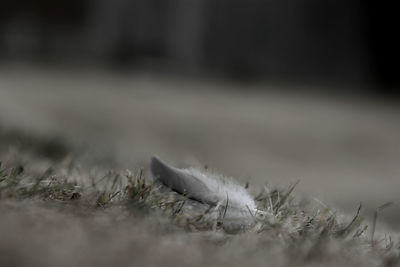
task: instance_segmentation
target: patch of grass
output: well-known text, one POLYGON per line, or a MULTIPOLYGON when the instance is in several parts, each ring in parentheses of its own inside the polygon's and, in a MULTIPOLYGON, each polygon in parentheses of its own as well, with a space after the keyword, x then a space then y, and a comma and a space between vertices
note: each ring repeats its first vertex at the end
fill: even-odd
MULTIPOLYGON (((43 157, 54 157, 54 165, 40 174, 30 171, 23 165, 13 162, 5 164, 0 161, 0 201, 8 199, 21 200, 38 200, 46 203, 66 206, 83 207, 90 217, 91 212, 106 212, 114 207, 119 207, 128 214, 141 217, 168 218, 169 222, 189 233, 206 233, 212 236, 223 236, 223 244, 244 235, 255 235, 261 240, 259 244, 269 250, 278 245, 280 250, 291 262, 300 264, 319 263, 336 258, 345 258, 356 264, 371 263, 375 266, 396 266, 400 264, 400 243, 388 235, 382 237, 375 234, 375 229, 378 213, 390 204, 386 204, 377 209, 371 230, 361 216, 362 204, 355 208, 354 216, 340 216, 328 207, 314 208, 298 203, 293 195, 297 182, 284 190, 264 188, 255 198, 258 210, 246 224, 236 228, 229 227, 225 220, 226 210, 229 205, 229 200, 214 206, 207 206, 194 213, 189 207, 196 205, 193 201, 160 186, 145 178, 146 169, 140 169, 135 172, 129 171, 102 171, 93 173, 80 167, 64 156, 70 154, 66 148, 61 148, 55 156, 51 153, 38 153, 36 148, 35 157, 31 158, 34 165, 43 157)), ((28 143, 39 143, 33 140, 18 142, 22 151, 27 147, 32 147, 28 143)), ((13 144, 16 137, 13 137, 2 143, 13 144)))
POLYGON ((256 233, 261 237, 281 243, 282 248, 286 249, 288 254, 294 254, 301 261, 305 263, 328 257, 331 250, 327 248, 333 244, 339 244, 358 257, 362 257, 366 253, 378 259, 382 266, 393 266, 399 263, 400 257, 399 244, 392 240, 391 236, 373 240, 368 237, 367 230, 368 226, 363 223, 363 219, 360 215, 361 203, 357 208, 354 216, 348 219, 341 219, 331 210, 326 208, 309 211, 297 203, 292 195, 295 185, 291 186, 286 190, 269 190, 265 188, 256 198, 260 212, 253 215, 253 220, 238 231, 226 231, 223 221, 226 209, 221 206, 211 206, 203 212, 196 214, 185 213, 184 205, 191 205, 190 200, 172 192, 163 190, 151 182, 145 180, 142 169, 134 174, 129 171, 119 172, 111 171, 102 177, 93 180, 91 184, 68 179, 59 174, 60 170, 53 168, 47 170, 41 175, 34 177, 25 172, 23 166, 8 166, 0 165, 0 199, 38 199, 48 202, 54 202, 67 204, 78 203, 92 210, 105 210, 116 205, 121 206, 131 214, 146 216, 157 214, 170 218, 170 221, 190 232, 206 232, 223 233, 228 238, 233 238, 232 234, 256 233))

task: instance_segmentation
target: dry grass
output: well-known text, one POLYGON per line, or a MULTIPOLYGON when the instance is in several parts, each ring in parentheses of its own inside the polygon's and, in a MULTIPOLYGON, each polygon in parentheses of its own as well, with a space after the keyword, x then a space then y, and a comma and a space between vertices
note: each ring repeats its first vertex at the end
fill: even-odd
POLYGON ((119 264, 130 265, 198 266, 203 265, 218 266, 227 264, 235 266, 250 265, 285 266, 289 265, 334 266, 395 266, 399 264, 400 244, 388 235, 381 237, 374 234, 378 209, 375 218, 374 225, 369 230, 360 214, 362 209, 361 203, 353 216, 342 216, 327 207, 317 207, 297 201, 293 194, 296 184, 285 190, 270 189, 266 187, 255 197, 260 211, 249 223, 236 227, 224 221, 227 203, 209 207, 194 213, 190 207, 197 204, 151 182, 147 169, 116 171, 92 164, 80 165, 80 155, 71 154, 62 142, 24 136, 2 130, 0 138, 0 161, 0 210, 2 215, 0 219, 0 265, 5 266, 64 266, 89 265, 106 266, 119 264))

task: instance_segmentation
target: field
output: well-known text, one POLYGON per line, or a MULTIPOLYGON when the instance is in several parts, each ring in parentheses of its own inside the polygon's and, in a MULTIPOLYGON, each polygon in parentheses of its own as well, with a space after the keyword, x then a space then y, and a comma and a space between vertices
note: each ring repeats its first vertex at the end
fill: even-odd
POLYGON ((366 99, 287 92, 276 85, 267 90, 259 91, 264 85, 235 84, 219 81, 184 80, 162 75, 138 74, 124 75, 101 71, 61 72, 57 71, 7 68, 0 71, 0 252, 0 266, 108 266, 112 265, 153 266, 219 266, 223 265, 278 266, 304 265, 317 266, 395 266, 399 261, 398 229, 399 225, 398 189, 400 185, 398 162, 400 155, 400 110, 394 105, 366 99), (223 220, 208 218, 206 214, 200 219, 187 216, 179 206, 186 201, 170 192, 161 192, 153 183, 148 168, 150 158, 153 153, 178 166, 196 166, 234 177, 241 184, 249 183, 249 192, 258 197, 268 216, 249 225, 239 232, 229 232, 224 227, 223 220))

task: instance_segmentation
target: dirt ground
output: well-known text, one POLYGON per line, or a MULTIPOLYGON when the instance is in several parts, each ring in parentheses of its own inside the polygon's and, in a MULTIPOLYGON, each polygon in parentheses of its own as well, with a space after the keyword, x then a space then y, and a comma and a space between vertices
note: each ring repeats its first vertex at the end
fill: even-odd
POLYGON ((346 96, 327 96, 282 90, 279 86, 239 84, 212 80, 198 80, 147 74, 121 74, 104 71, 59 71, 2 67, 0 71, 0 124, 6 127, 16 128, 42 135, 60 136, 77 145, 86 144, 104 154, 112 155, 120 168, 133 168, 147 164, 151 155, 156 154, 167 161, 182 166, 192 165, 207 166, 215 171, 234 177, 242 183, 250 182, 250 188, 255 191, 266 183, 274 187, 286 187, 297 180, 301 181, 296 190, 297 197, 315 198, 331 207, 353 213, 361 201, 364 206, 364 216, 371 217, 374 209, 389 200, 395 203, 382 214, 379 220, 393 228, 399 230, 400 220, 399 194, 400 182, 400 108, 392 104, 346 96))

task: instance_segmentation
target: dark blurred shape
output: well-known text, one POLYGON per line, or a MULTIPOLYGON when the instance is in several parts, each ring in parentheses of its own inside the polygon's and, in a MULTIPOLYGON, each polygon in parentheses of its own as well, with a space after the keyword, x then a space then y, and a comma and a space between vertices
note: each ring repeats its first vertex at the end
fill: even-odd
POLYGON ((66 141, 61 138, 57 137, 48 138, 44 136, 33 136, 32 134, 25 132, 21 132, 17 130, 8 129, 0 128, 0 149, 6 150, 11 147, 20 150, 28 151, 36 155, 50 159, 57 160, 55 161, 62 160, 69 154, 69 150, 66 141))
POLYGON ((386 93, 400 84, 397 65, 399 43, 396 38, 397 26, 394 4, 366 1, 272 0, 267 1, 247 0, 114 0, 59 1, 41 0, 17 0, 3 3, 0 13, 0 55, 3 60, 44 61, 54 63, 92 63, 116 66, 143 67, 164 70, 184 71, 195 74, 214 73, 230 76, 237 79, 265 79, 269 81, 310 82, 371 86, 386 93))
POLYGON ((400 53, 399 54, 400 44, 398 34, 399 30, 398 15, 398 9, 394 3, 390 2, 369 1, 365 3, 366 9, 366 14, 367 42, 369 50, 369 57, 371 70, 371 74, 376 82, 386 88, 383 93, 399 94, 398 88, 400 84, 400 75, 399 71, 400 53))

